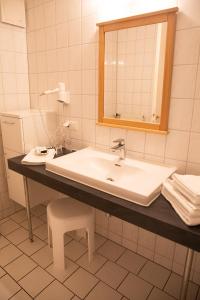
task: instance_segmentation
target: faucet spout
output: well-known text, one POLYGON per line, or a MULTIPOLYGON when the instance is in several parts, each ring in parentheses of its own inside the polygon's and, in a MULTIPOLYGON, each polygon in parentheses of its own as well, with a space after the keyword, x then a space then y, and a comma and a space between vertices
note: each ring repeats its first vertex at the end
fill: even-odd
POLYGON ((112 151, 119 151, 119 160, 125 160, 126 153, 125 148, 125 140, 122 138, 118 139, 117 139, 112 142, 117 143, 117 145, 116 145, 112 147, 111 146, 112 151))

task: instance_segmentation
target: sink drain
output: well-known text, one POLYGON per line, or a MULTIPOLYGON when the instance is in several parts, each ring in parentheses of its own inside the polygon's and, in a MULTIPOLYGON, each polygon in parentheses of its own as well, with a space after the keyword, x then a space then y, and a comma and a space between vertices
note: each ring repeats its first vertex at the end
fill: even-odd
POLYGON ((114 182, 114 179, 110 177, 109 177, 105 179, 112 182, 114 182))

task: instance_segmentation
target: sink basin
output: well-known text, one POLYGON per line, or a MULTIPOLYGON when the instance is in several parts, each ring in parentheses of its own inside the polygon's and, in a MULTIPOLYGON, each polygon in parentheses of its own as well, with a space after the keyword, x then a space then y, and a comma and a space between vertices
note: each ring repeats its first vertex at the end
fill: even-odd
POLYGON ((86 148, 70 154, 68 154, 47 162, 46 165, 46 170, 95 188, 132 202, 145 206, 149 206, 157 197, 160 194, 162 182, 172 174, 176 169, 173 167, 168 167, 137 160, 127 158, 119 163, 117 155, 107 153, 90 148, 86 148))

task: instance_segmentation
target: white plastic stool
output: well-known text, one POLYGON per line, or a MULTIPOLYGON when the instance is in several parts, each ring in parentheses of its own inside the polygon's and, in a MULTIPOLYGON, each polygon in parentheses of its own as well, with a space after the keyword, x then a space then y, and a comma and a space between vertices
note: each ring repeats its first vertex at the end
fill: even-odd
POLYGON ((81 229, 86 229, 88 236, 88 256, 90 263, 93 257, 94 245, 94 210, 93 208, 74 199, 70 197, 52 201, 48 204, 47 209, 48 233, 48 240, 50 247, 53 243, 53 252, 54 268, 62 271, 65 269, 64 246, 64 235, 66 232, 81 229))

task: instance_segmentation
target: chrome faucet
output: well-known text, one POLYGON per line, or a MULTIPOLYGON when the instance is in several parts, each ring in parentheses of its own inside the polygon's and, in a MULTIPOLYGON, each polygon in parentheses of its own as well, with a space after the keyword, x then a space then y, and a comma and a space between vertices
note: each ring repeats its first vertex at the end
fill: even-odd
POLYGON ((113 140, 113 143, 117 143, 117 145, 112 147, 111 146, 112 151, 119 151, 119 161, 124 160, 125 160, 126 153, 125 148, 125 140, 122 138, 118 138, 120 139, 113 140))

